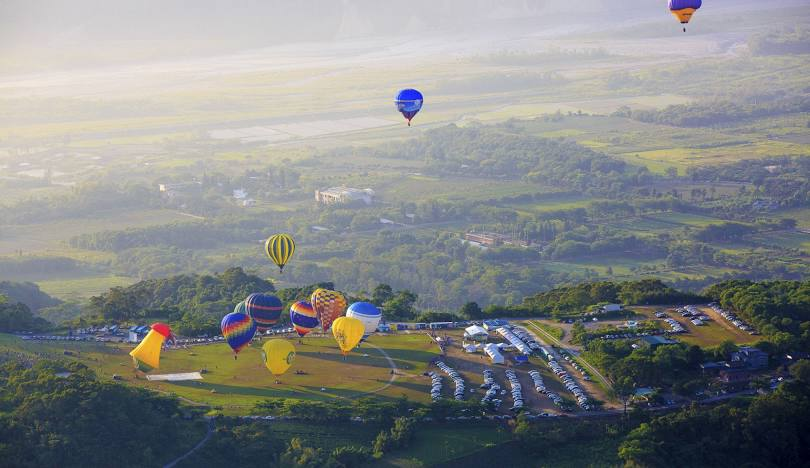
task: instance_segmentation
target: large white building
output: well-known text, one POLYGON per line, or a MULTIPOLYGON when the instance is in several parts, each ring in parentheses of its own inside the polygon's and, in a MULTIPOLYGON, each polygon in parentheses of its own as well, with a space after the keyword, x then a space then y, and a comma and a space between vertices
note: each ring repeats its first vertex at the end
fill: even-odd
POLYGON ((374 192, 371 188, 361 189, 346 187, 335 187, 320 191, 315 191, 315 197, 317 202, 324 205, 339 204, 344 204, 357 201, 361 201, 367 205, 371 205, 373 201, 374 192))

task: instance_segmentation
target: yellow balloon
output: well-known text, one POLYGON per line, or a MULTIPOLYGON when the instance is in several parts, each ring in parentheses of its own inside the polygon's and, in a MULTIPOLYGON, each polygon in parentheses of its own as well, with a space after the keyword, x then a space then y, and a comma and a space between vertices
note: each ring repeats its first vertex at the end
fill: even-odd
POLYGON ((264 362, 269 371, 275 376, 279 376, 285 373, 290 367, 295 355, 295 347, 290 342, 279 339, 270 339, 263 345, 262 352, 264 362))
POLYGON ((365 332, 365 328, 363 324, 359 319, 344 316, 338 318, 333 322, 331 327, 333 335, 339 346, 343 354, 345 355, 359 344, 365 332))

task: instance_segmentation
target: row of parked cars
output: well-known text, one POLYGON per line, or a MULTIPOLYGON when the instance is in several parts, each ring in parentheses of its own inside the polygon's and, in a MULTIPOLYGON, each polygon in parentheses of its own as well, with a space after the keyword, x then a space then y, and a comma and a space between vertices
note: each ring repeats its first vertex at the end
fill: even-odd
POLYGON ((548 362, 548 365, 552 370, 562 381, 564 385, 575 397, 580 407, 587 411, 592 408, 588 402, 588 398, 584 391, 576 383, 568 373, 560 364, 553 360, 548 362))
POLYGON ((441 375, 433 371, 429 371, 428 375, 431 379, 431 390, 430 394, 433 401, 437 401, 441 398, 442 380, 441 375))
POLYGON ((713 310, 719 314, 725 319, 742 331, 747 332, 752 335, 756 335, 759 333, 745 322, 737 317, 733 312, 723 309, 716 303, 708 304, 713 310))
POLYGON ((514 370, 510 369, 505 370, 506 376, 510 383, 511 389, 511 393, 513 398, 514 404, 511 409, 511 411, 515 412, 523 408, 524 402, 522 391, 522 387, 514 370))
POLYGON ((494 372, 488 368, 483 371, 484 383, 479 387, 488 390, 480 402, 485 405, 492 405, 496 410, 499 409, 503 402, 498 396, 501 391, 501 386, 494 381, 494 372))
POLYGON ((442 371, 449 375, 454 382, 455 386, 454 397, 457 400, 464 400, 465 389, 465 385, 464 381, 462 377, 459 373, 449 366, 442 361, 438 361, 436 364, 442 371))
POLYGON ((676 320, 665 315, 663 321, 670 325, 671 330, 669 332, 679 334, 681 333, 685 333, 686 329, 676 320))
POLYGON ((32 336, 22 336, 21 339, 24 340, 49 341, 69 341, 80 342, 84 341, 105 342, 111 340, 107 338, 92 336, 74 336, 52 335, 34 335, 32 336))
POLYGON ((550 399, 551 399, 553 403, 559 407, 563 407, 564 401, 558 394, 548 390, 547 389, 544 384, 543 378, 539 371, 535 370, 530 370, 529 374, 533 381, 537 392, 544 394, 550 399))
POLYGON ((567 361, 582 375, 584 380, 589 381, 591 380, 590 376, 586 370, 580 366, 578 362, 566 351, 561 349, 559 354, 567 361))

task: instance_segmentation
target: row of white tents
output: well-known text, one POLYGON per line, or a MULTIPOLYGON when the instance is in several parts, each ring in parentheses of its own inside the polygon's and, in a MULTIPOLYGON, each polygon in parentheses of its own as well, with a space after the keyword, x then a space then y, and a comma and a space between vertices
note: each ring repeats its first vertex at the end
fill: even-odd
POLYGON ((507 328, 503 327, 499 327, 496 331, 521 353, 525 355, 531 355, 532 351, 530 347, 525 343, 520 338, 507 328))
POLYGON ((484 346, 484 352, 488 355, 491 360, 493 364, 503 364, 505 360, 503 355, 500 353, 500 349, 498 345, 493 343, 489 343, 484 346))
POLYGON ((463 379, 461 375, 455 370, 443 362, 439 360, 436 364, 442 371, 449 375, 454 382, 455 386, 454 398, 457 400, 463 400, 465 392, 465 384, 463 379))
POLYGON ((525 329, 521 327, 513 327, 512 329, 513 333, 525 343, 527 344, 530 349, 534 352, 539 351, 541 347, 540 343, 537 342, 532 334, 531 334, 525 329))

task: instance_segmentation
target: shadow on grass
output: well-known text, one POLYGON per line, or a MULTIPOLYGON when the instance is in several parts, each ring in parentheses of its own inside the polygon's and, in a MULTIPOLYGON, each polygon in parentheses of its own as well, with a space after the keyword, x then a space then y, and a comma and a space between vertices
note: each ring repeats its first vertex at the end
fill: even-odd
POLYGON ((345 356, 333 353, 324 353, 304 351, 298 352, 297 356, 330 361, 343 364, 364 366, 386 368, 390 367, 387 360, 374 349, 358 350, 345 356), (366 352, 369 356, 363 356, 366 352))

